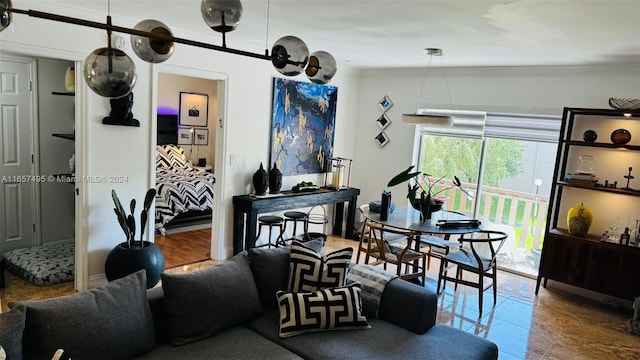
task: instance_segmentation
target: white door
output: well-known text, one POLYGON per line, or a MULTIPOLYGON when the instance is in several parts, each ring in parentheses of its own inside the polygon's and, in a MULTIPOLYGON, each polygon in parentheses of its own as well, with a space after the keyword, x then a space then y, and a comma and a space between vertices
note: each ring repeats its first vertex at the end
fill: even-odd
POLYGON ((18 248, 36 245, 34 204, 36 179, 34 178, 33 149, 34 133, 31 82, 36 60, 16 57, 1 57, 0 62, 0 219, 0 253, 18 248))

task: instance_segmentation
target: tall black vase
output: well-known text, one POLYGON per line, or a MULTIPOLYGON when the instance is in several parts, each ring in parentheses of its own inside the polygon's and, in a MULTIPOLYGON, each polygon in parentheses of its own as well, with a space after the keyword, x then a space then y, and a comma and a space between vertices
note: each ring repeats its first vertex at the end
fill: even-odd
POLYGON ((160 279, 160 274, 165 270, 165 259, 163 254, 159 247, 152 242, 144 241, 142 248, 129 248, 126 242, 123 242, 114 247, 108 255, 105 264, 105 274, 108 281, 112 281, 126 276, 142 269, 146 269, 147 284, 147 288, 151 288, 157 284, 160 279))
POLYGON ((255 195, 265 195, 267 189, 269 185, 269 178, 267 173, 263 166, 262 161, 260 164, 260 168, 254 173, 253 178, 253 183, 255 191, 255 195))
POLYGON ((272 194, 277 194, 279 193, 282 186, 282 173, 277 167, 276 163, 274 163, 273 167, 269 172, 269 193, 272 194))

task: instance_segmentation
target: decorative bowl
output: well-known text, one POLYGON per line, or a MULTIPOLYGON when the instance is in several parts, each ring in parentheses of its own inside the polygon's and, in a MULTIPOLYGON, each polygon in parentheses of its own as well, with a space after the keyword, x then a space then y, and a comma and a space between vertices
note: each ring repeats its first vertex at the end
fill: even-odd
POLYGON ((609 97, 609 104, 612 108, 622 110, 633 110, 640 109, 640 99, 626 98, 615 98, 611 97, 610 99, 609 97))

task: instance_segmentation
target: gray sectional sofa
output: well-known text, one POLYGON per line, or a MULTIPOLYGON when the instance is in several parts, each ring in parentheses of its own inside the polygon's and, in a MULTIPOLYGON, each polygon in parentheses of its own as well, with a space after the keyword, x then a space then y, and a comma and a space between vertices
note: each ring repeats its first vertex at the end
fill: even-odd
MULTIPOLYGON (((290 274, 290 248, 261 248, 239 254, 220 265, 190 274, 162 274, 162 286, 146 290, 144 270, 91 290, 59 298, 11 304, 11 311, 0 315, 0 343, 10 359, 51 359, 56 349, 64 349, 64 355, 74 360, 87 359, 382 359, 498 359, 498 348, 494 343, 446 325, 435 325, 437 295, 423 287, 398 279, 388 281, 377 306, 365 300, 361 309, 367 326, 340 327, 337 320, 335 329, 312 329, 301 334, 282 338, 281 324, 292 319, 280 316, 293 306, 275 295, 278 290, 287 290, 290 274)), ((359 286, 350 285, 357 288, 351 295, 359 295, 359 286)), ((356 296, 354 304, 360 301, 356 296)))

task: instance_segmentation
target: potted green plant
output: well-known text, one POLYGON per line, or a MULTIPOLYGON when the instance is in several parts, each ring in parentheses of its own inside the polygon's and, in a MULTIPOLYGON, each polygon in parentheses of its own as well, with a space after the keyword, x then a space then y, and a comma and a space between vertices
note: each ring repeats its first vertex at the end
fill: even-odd
MULTIPOLYGON (((446 200, 437 196, 437 195, 454 186, 444 187, 434 193, 434 186, 444 179, 444 175, 436 180, 433 180, 432 176, 421 171, 412 171, 416 166, 412 165, 395 176, 388 182, 387 186, 390 187, 409 181, 408 185, 408 192, 407 196, 413 208, 421 212, 421 220, 425 221, 431 218, 432 213, 441 209, 446 200)), ((461 183, 458 177, 454 176, 453 184, 469 197, 472 197, 471 194, 461 187, 461 183)))
POLYGON ((142 269, 145 269, 147 274, 147 287, 150 288, 156 285, 160 279, 160 274, 164 271, 165 261, 163 254, 159 247, 152 242, 143 240, 144 233, 147 223, 149 210, 156 194, 156 190, 152 188, 147 191, 144 199, 143 208, 140 214, 140 237, 136 241, 136 223, 134 215, 136 204, 136 200, 132 199, 129 206, 130 214, 127 214, 119 199, 115 189, 111 193, 113 202, 115 206, 114 209, 118 222, 125 234, 126 241, 120 243, 114 247, 107 257, 105 264, 105 273, 107 280, 111 281, 125 276, 142 269))

